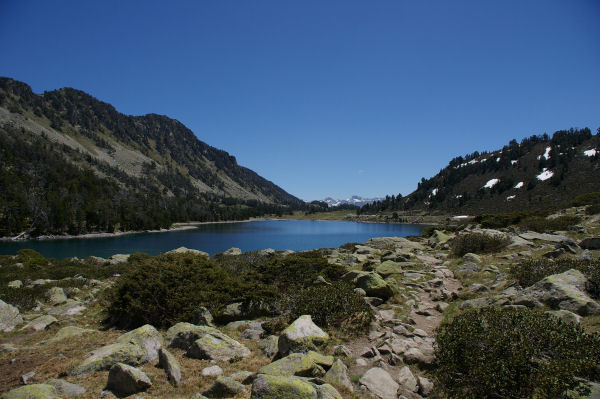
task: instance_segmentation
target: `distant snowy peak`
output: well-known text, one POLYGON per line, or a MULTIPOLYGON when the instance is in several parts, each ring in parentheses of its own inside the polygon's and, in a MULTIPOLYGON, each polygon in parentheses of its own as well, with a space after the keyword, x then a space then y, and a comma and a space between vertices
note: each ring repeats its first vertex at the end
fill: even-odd
POLYGON ((376 201, 380 201, 384 198, 374 197, 376 198, 365 198, 355 195, 345 199, 334 199, 330 197, 326 198, 322 201, 327 203, 329 207, 333 207, 341 205, 354 205, 360 207, 364 206, 363 205, 372 203, 376 201))

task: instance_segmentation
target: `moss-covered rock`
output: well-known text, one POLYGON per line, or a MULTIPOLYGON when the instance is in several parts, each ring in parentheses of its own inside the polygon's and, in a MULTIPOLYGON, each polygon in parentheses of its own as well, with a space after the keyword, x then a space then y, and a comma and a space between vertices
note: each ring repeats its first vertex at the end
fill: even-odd
POLYGON ((385 261, 379 265, 375 268, 375 272, 384 277, 387 277, 391 275, 398 274, 402 274, 403 270, 400 264, 401 263, 391 261, 387 260, 389 261, 385 261))
POLYGON ((110 369, 115 363, 124 363, 132 365, 139 365, 158 358, 158 351, 161 347, 163 342, 162 337, 158 331, 152 326, 145 325, 120 336, 113 344, 111 344, 100 348, 92 352, 88 358, 83 361, 80 365, 69 371, 69 375, 80 376, 98 370, 105 370, 110 369))
POLYGON ((325 344, 329 339, 329 335, 316 325, 312 320, 311 315, 302 315, 289 326, 283 330, 279 338, 278 343, 279 353, 283 356, 293 352, 306 352, 310 350, 314 350, 325 344))
POLYGON ((347 373, 348 370, 346 365, 342 361, 338 359, 333 364, 326 374, 324 380, 329 383, 339 387, 343 387, 352 393, 353 387, 347 373))
POLYGON ((367 294, 367 296, 373 297, 377 297, 385 300, 393 296, 393 291, 389 284, 378 274, 373 272, 365 272, 356 278, 356 288, 362 288, 367 294))
POLYGON ((152 386, 152 383, 148 376, 142 371, 134 367, 121 363, 117 363, 111 367, 108 377, 107 385, 107 389, 115 393, 119 396, 126 396, 143 391, 152 386))
POLYGON ((55 387, 47 384, 33 384, 17 388, 3 394, 0 399, 60 399, 58 392, 55 387))
POLYGON ((220 376, 214 381, 212 386, 203 394, 209 398, 228 398, 233 397, 246 391, 246 389, 243 384, 230 377, 220 376))
POLYGON ((0 299, 0 331, 6 332, 13 331, 14 327, 22 323, 23 319, 19 311, 16 307, 6 303, 0 299))
POLYGON ((314 385, 307 381, 297 377, 277 375, 271 375, 259 374, 252 385, 251 399, 318 399, 318 394, 314 385))
POLYGON ((205 334, 191 345, 186 354, 187 356, 198 359, 204 359, 220 361, 228 361, 232 359, 239 359, 248 357, 252 352, 242 344, 227 336, 217 336, 209 334, 205 334))
POLYGON ((258 372, 260 374, 290 376, 297 376, 310 377, 324 375, 324 371, 309 355, 298 353, 294 353, 262 367, 258 372))

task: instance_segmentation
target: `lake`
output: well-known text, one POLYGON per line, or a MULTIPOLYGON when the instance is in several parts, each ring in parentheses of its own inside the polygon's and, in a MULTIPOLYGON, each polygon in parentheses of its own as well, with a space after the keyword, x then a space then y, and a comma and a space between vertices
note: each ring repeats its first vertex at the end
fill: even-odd
POLYGON ((46 257, 56 258, 97 256, 106 257, 119 253, 129 253, 142 252, 153 255, 183 246, 207 252, 213 255, 218 252, 222 252, 232 247, 239 247, 243 252, 270 248, 281 250, 290 249, 296 251, 324 248, 333 248, 349 242, 364 242, 372 237, 420 235, 425 226, 412 224, 384 224, 337 221, 272 220, 232 223, 217 223, 200 225, 197 229, 158 233, 143 233, 103 238, 80 238, 53 240, 34 240, 18 242, 0 242, 0 254, 15 254, 19 249, 28 248, 34 249, 46 257))

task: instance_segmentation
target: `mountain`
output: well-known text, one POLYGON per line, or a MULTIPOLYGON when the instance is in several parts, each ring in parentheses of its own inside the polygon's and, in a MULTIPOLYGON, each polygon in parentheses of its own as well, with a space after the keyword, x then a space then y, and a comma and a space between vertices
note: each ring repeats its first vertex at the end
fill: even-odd
POLYGON ((547 135, 536 135, 523 139, 519 144, 515 139, 499 150, 481 153, 477 152, 452 159, 438 174, 428 179, 423 178, 415 191, 405 197, 387 196, 384 200, 361 208, 362 214, 388 210, 414 210, 443 213, 448 212, 474 215, 484 213, 542 209, 562 204, 578 195, 600 190, 600 128, 594 136, 589 128, 556 131, 551 138, 547 135))
POLYGON ((0 78, 0 185, 3 189, 0 198, 0 234, 5 235, 29 230, 39 233, 81 232, 164 227, 175 221, 195 220, 206 221, 245 218, 269 212, 278 212, 303 204, 300 200, 249 169, 238 165, 234 157, 199 140, 192 131, 176 120, 160 115, 129 116, 119 113, 114 107, 78 90, 66 88, 36 95, 27 84, 7 78, 0 78))
POLYGON ((358 196, 354 195, 350 197, 345 199, 334 199, 330 197, 325 198, 325 199, 321 201, 327 203, 329 207, 334 207, 342 205, 352 205, 362 207, 363 205, 372 203, 376 201, 381 201, 383 198, 365 198, 358 196))

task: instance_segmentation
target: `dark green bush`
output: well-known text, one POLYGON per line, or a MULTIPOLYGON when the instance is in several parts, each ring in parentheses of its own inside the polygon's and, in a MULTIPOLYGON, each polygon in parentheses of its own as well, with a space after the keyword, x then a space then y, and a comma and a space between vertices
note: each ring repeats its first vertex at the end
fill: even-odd
POLYGON ((600 204, 600 192, 591 192, 593 193, 589 193, 581 195, 577 197, 571 201, 571 206, 582 206, 587 205, 600 204))
POLYGON ((462 256, 467 253, 491 253, 500 251, 507 246, 510 242, 508 238, 500 236, 495 236, 479 233, 468 233, 459 235, 452 239, 449 243, 452 255, 458 257, 462 256))
POLYGON ((600 377, 597 365, 600 361, 600 335, 586 335, 578 324, 561 322, 545 313, 526 309, 494 308, 485 308, 466 311, 440 327, 436 334, 438 368, 434 371, 447 398, 562 398, 563 393, 577 384, 576 377, 595 379, 600 377))
POLYGON ((354 242, 352 243, 348 243, 344 244, 339 247, 341 249, 347 250, 352 252, 353 251, 354 251, 356 245, 362 245, 362 244, 354 242))
POLYGON ((518 224, 522 227, 526 229, 531 230, 538 232, 548 232, 558 230, 567 230, 569 226, 573 226, 580 222, 580 218, 576 216, 571 216, 565 215, 550 219, 542 217, 530 217, 523 220, 518 224))
POLYGON ((588 206, 585 211, 587 215, 595 215, 600 213, 600 204, 594 204, 589 206, 588 206))
POLYGON ((373 319, 373 313, 362 297, 354 291, 353 287, 345 282, 336 282, 331 285, 322 285, 309 287, 287 297, 285 302, 286 310, 291 321, 300 316, 309 314, 318 326, 340 329, 345 333, 354 333, 366 330, 373 319))
POLYGON ((475 221, 480 224, 485 228, 502 228, 517 225, 523 220, 532 217, 543 217, 548 215, 551 211, 548 210, 544 211, 527 211, 507 213, 489 214, 483 214, 476 217, 475 221))
POLYGON ((530 286, 550 275, 561 273, 570 269, 577 269, 589 279, 588 285, 586 288, 592 297, 600 298, 600 259, 580 260, 571 258, 549 259, 529 259, 511 266, 509 273, 521 286, 526 287, 530 286))

